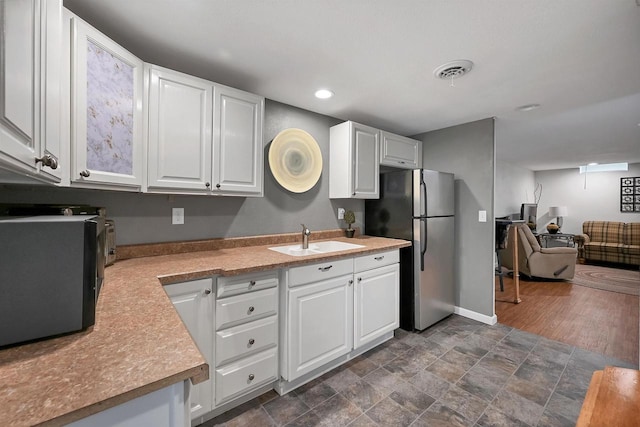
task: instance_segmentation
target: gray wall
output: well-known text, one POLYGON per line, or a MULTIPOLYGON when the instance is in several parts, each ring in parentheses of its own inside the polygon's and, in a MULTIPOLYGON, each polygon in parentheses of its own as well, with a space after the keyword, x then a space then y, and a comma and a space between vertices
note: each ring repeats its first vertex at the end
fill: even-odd
POLYGON ((312 230, 346 228, 345 222, 337 219, 336 210, 339 206, 356 212, 356 227, 362 227, 363 222, 364 202, 360 200, 328 200, 329 127, 341 122, 337 119, 268 100, 265 109, 264 139, 265 153, 264 198, 213 197, 177 195, 173 196, 38 186, 0 185, 0 202, 83 204, 106 206, 108 217, 115 219, 118 244, 129 244, 270 234, 297 231, 301 229, 299 224, 303 222, 312 230), (319 183, 306 193, 299 194, 291 193, 279 186, 269 170, 267 153, 270 141, 282 130, 291 127, 300 128, 311 134, 319 144, 323 157, 323 170, 319 183), (185 211, 185 225, 171 225, 171 207, 183 207, 185 211))
POLYGON ((456 233, 455 240, 456 258, 455 262, 457 294, 456 306, 488 316, 494 316, 494 272, 493 268, 494 246, 494 167, 495 163, 494 122, 493 118, 478 121, 422 134, 413 137, 423 141, 423 164, 425 168, 455 173, 456 207, 456 233), (482 223, 478 221, 478 210, 487 210, 487 222, 482 223))
POLYGON ((505 162, 497 161, 496 166, 495 195, 495 216, 500 217, 520 212, 521 203, 535 203, 534 192, 536 184, 534 172, 528 169, 515 166, 505 162))
POLYGON ((640 213, 626 213, 620 212, 620 177, 640 177, 640 163, 629 164, 629 170, 624 172, 591 172, 586 175, 580 174, 578 168, 535 172, 535 179, 542 184, 543 189, 538 208, 538 232, 546 232, 545 226, 550 222, 555 222, 556 218, 549 217, 548 212, 550 206, 566 206, 569 214, 564 217, 562 231, 573 234, 582 233, 582 222, 590 220, 596 220, 630 222, 640 222, 640 213))

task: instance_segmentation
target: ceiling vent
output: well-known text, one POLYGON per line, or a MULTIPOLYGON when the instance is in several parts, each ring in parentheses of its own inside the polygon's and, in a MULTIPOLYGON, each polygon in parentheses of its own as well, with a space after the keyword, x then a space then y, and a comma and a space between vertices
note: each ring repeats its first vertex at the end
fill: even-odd
POLYGON ((473 62, 468 60, 455 60, 442 65, 438 67, 434 70, 434 75, 438 78, 448 80, 461 77, 466 74, 470 72, 473 66, 473 62))

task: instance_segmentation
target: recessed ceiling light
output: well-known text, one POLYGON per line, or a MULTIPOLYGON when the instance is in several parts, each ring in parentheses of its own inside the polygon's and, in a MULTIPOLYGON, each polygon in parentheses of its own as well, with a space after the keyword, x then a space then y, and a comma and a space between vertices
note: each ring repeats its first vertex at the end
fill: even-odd
POLYGON ((520 106, 515 108, 516 111, 531 111, 536 109, 540 107, 540 104, 534 104, 529 104, 520 106))
POLYGON ((326 99, 330 98, 335 94, 331 91, 326 89, 320 89, 315 92, 315 96, 320 99, 326 99))

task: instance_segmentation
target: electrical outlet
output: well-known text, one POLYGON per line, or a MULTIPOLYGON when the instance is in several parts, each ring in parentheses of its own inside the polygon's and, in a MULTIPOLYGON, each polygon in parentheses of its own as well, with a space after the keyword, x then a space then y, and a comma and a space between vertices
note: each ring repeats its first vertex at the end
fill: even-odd
POLYGON ((338 208, 337 211, 337 218, 340 219, 344 219, 345 209, 343 208, 338 208))
POLYGON ((177 225, 184 224, 184 208, 172 208, 172 223, 173 225, 177 225))
POLYGON ((478 221, 481 222, 487 222, 487 214, 486 210, 480 210, 478 213, 478 221))

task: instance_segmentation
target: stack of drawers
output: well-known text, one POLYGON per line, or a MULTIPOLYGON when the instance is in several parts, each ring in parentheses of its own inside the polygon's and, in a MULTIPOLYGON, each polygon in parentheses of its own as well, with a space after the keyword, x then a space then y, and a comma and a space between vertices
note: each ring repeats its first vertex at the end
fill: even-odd
POLYGON ((263 273, 233 277, 219 277, 217 281, 217 294, 215 314, 215 401, 216 406, 278 379, 278 277, 277 272, 263 273))

